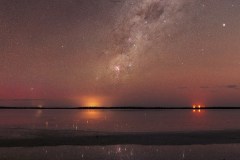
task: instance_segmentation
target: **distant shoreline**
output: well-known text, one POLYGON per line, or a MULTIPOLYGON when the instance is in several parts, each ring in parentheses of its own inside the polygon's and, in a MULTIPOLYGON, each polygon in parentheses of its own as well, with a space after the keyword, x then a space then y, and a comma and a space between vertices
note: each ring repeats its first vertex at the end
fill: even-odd
POLYGON ((210 131, 188 132, 175 132, 147 133, 149 132, 139 133, 110 133, 88 132, 84 131, 64 130, 21 130, 15 129, 9 131, 17 132, 20 136, 15 137, 10 135, 0 136, 0 147, 27 147, 50 146, 59 146, 63 145, 82 146, 95 146, 118 145, 198 145, 221 144, 233 144, 240 143, 240 130, 234 130, 210 131))
MULTIPOLYGON (((57 110, 61 109, 80 110, 87 110, 91 109, 96 110, 177 110, 182 109, 187 110, 191 110, 195 109, 191 107, 136 107, 132 106, 128 107, 129 106, 123 107, 125 106, 121 107, 24 107, 20 106, 18 107, 14 107, 0 106, 0 110, 5 110, 10 109, 8 110, 15 109, 38 109, 57 110)), ((204 107, 200 108, 195 108, 196 111, 197 110, 199 109, 204 110, 212 110, 225 109, 223 110, 232 109, 240 109, 240 107, 204 107)))

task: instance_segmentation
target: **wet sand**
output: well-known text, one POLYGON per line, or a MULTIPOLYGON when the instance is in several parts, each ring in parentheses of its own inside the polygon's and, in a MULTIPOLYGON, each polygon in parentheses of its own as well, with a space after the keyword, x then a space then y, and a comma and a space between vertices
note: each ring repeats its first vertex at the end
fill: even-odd
POLYGON ((194 145, 198 144, 202 145, 215 144, 225 144, 240 143, 240 130, 224 130, 192 132, 167 132, 155 133, 141 132, 135 133, 123 132, 119 133, 109 132, 102 133, 104 132, 79 131, 67 130, 36 130, 14 129, 9 129, 7 130, 1 130, 0 139, 0 147, 23 147, 46 146, 74 145, 83 146, 94 146, 117 145, 125 145, 129 144, 144 145, 194 145))

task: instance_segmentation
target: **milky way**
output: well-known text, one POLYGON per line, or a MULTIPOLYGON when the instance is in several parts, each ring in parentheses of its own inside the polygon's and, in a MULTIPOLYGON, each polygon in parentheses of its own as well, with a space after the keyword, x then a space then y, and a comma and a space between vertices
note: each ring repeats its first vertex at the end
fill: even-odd
MULTIPOLYGON (((90 98, 101 99, 102 105, 125 106, 133 105, 156 106, 162 105, 171 106, 185 106, 199 103, 208 105, 228 105, 239 106, 240 89, 240 44, 240 0, 234 0, 70 0, 45 0, 41 1, 27 0, 0 0, 0 99, 56 99, 56 105, 71 104, 67 99, 77 98, 76 105, 80 105, 85 97, 90 98)), ((49 101, 39 105, 50 105, 49 101)))
MULTIPOLYGON (((147 51, 153 46, 157 44, 160 49, 163 48, 166 41, 169 37, 173 36, 180 30, 179 27, 184 27, 183 24, 192 16, 187 13, 196 2, 196 0, 134 0, 132 1, 126 1, 120 13, 113 32, 113 44, 107 52, 107 56, 111 57, 109 61, 107 68, 107 75, 111 77, 114 82, 123 81, 130 77, 133 72, 138 70, 144 67, 146 61, 147 63, 151 53, 147 51), (143 56, 144 61, 140 61, 143 56)), ((162 54, 160 50, 157 54, 162 54)))

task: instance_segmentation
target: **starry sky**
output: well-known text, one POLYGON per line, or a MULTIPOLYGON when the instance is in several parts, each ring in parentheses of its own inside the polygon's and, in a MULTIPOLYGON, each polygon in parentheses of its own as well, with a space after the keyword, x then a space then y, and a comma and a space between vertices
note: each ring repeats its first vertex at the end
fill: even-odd
POLYGON ((234 0, 43 0, 39 1, 31 0, 0 0, 0 105, 16 105, 14 101, 21 101, 21 105, 68 106, 168 106, 191 106, 194 102, 208 106, 240 106, 240 100, 240 0, 234 0), (33 104, 32 99, 38 100, 33 104), (12 100, 11 104, 5 100, 12 100))

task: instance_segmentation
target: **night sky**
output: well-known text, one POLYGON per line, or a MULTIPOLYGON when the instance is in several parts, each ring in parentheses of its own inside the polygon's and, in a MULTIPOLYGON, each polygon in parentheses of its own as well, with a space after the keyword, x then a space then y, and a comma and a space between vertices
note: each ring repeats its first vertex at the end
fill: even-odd
MULTIPOLYGON (((38 0, 0 0, 0 96, 1 102, 7 99, 17 99, 22 100, 43 99, 31 105, 49 106, 54 105, 79 106, 190 106, 195 103, 211 106, 240 106, 240 0, 234 0, 38 0)), ((21 105, 27 105, 26 101, 21 105)))

